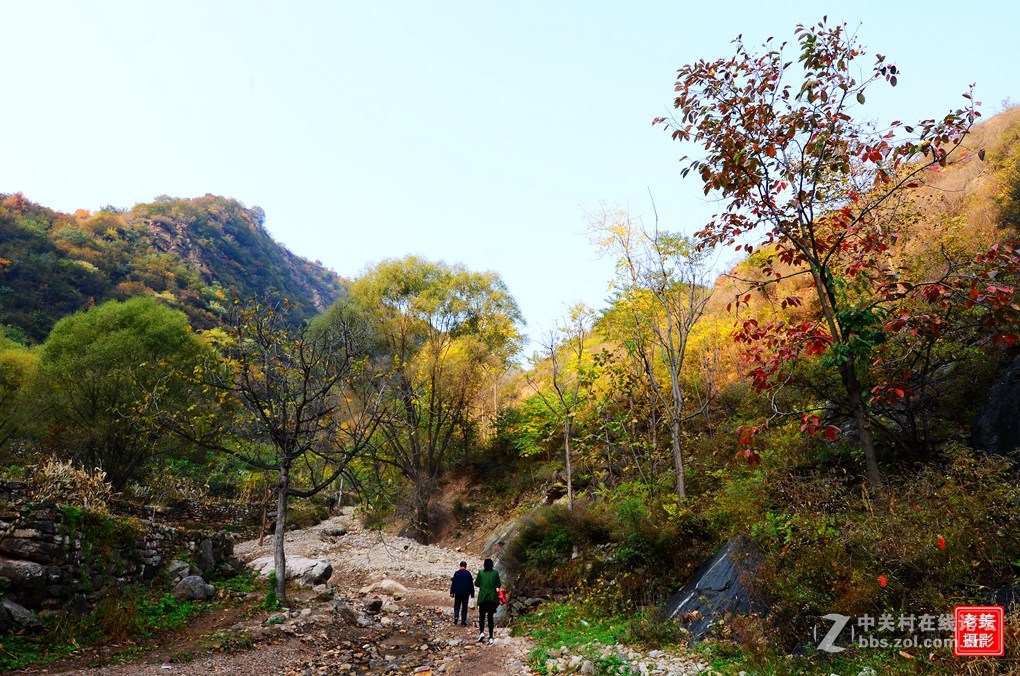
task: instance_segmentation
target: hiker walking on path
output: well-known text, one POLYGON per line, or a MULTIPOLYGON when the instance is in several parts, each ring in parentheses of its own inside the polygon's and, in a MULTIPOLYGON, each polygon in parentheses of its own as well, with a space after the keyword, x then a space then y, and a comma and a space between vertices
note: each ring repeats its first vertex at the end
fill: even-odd
POLYGON ((494 623, 494 615, 498 606, 498 597, 497 590, 502 586, 498 571, 494 570, 494 565, 492 559, 485 559, 482 570, 475 575, 475 584, 478 588, 477 600, 479 611, 479 643, 485 639, 485 623, 487 617, 488 623, 489 643, 493 643, 494 623))
POLYGON ((459 617, 461 626, 466 626, 469 598, 474 596, 474 583, 472 575, 467 569, 467 563, 461 560, 460 567, 454 574, 452 578, 450 590, 450 595, 454 600, 454 612, 453 617, 455 626, 458 622, 459 617))

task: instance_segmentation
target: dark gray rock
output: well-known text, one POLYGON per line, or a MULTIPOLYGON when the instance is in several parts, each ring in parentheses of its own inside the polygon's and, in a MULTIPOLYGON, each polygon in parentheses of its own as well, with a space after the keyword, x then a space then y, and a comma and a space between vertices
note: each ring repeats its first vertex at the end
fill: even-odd
POLYGON ((245 563, 238 557, 231 555, 222 560, 218 565, 217 570, 223 577, 230 578, 243 573, 246 568, 245 563))
POLYGON ((2 608, 2 612, 8 614, 11 620, 11 625, 15 628, 36 632, 42 629, 42 625, 39 619, 29 610, 7 598, 5 598, 0 601, 0 608, 2 608))
POLYGON ((732 539, 697 570, 691 580, 666 604, 665 613, 668 618, 683 623, 695 638, 702 638, 712 626, 729 614, 744 614, 764 611, 763 604, 754 597, 747 585, 748 576, 753 575, 761 560, 761 554, 747 536, 741 535, 732 539))
POLYGON ((79 594, 74 594, 69 601, 65 602, 62 609, 68 612, 78 615, 84 614, 88 609, 88 603, 85 595, 79 594))
POLYGON ((53 565, 49 565, 43 568, 48 582, 51 584, 59 583, 65 580, 65 575, 63 574, 60 566, 53 565))
POLYGON ((186 562, 178 560, 172 560, 165 570, 167 578, 175 582, 179 581, 190 574, 191 570, 190 565, 186 562))
POLYGON ((214 550, 213 541, 207 537, 198 542, 195 553, 195 563, 202 573, 207 575, 215 571, 217 560, 214 550))
POLYGON ((192 575, 183 578, 174 588, 172 592, 175 597, 184 600, 207 600, 213 597, 215 589, 213 585, 209 584, 201 577, 192 575))
POLYGON ((377 613, 381 611, 383 603, 382 599, 369 599, 364 602, 365 611, 373 613, 377 613))
POLYGON ((971 441, 974 448, 1012 457, 1018 460, 1020 445, 1020 358, 1017 358, 996 380, 991 389, 978 417, 972 427, 972 436, 971 441))
POLYGON ((14 558, 27 560, 45 564, 62 564, 66 557, 64 549, 55 543, 43 541, 35 538, 21 537, 8 537, 0 540, 0 554, 4 554, 14 558))
POLYGON ((49 581, 46 572, 47 568, 41 564, 36 562, 19 560, 12 560, 0 558, 0 577, 10 580, 6 592, 9 597, 22 604, 31 607, 38 607, 47 596, 47 589, 49 581))
POLYGON ((328 583, 333 573, 333 569, 330 563, 322 559, 298 577, 299 582, 309 587, 328 583))
POLYGON ((991 605, 999 605, 1004 606, 1006 614, 1014 612, 1020 608, 1020 583, 1013 583, 1000 588, 994 591, 990 598, 991 605))
POLYGON ((55 584, 47 586, 47 596, 56 599, 63 599, 71 597, 74 592, 74 586, 67 584, 55 584))

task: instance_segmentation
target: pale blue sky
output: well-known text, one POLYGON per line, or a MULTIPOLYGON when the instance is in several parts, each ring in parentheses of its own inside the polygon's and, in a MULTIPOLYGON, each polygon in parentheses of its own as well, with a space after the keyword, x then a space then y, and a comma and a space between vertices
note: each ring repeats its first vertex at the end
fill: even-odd
POLYGON ((818 21, 823 13, 855 25, 870 54, 886 53, 902 71, 897 88, 870 98, 865 110, 883 122, 941 115, 962 103, 960 95, 972 81, 986 117, 998 111, 1005 98, 1020 99, 1018 11, 1012 2, 956 4, 937 2, 602 2, 300 2, 8 0, 1 5, 0 192, 22 191, 35 202, 61 210, 133 205, 161 194, 186 197, 214 193, 263 207, 271 234, 299 255, 318 260, 345 276, 355 276, 373 261, 413 253, 500 272, 521 305, 533 336, 554 323, 568 304, 581 300, 597 307, 606 296, 613 265, 597 258, 585 234, 585 214, 603 201, 649 215, 648 190, 654 194, 663 227, 693 231, 711 212, 696 182, 679 178, 681 147, 649 123, 670 105, 675 70, 691 60, 729 56, 737 33, 754 45, 771 35, 792 41, 796 23, 818 21), (952 16, 952 6, 975 12, 952 16))

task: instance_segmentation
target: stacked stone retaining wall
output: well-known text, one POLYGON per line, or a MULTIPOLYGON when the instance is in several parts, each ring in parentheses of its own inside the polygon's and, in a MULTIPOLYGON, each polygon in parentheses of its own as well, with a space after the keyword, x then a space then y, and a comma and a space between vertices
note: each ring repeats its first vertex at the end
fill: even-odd
POLYGON ((229 576, 241 571, 240 563, 233 555, 233 544, 226 533, 177 528, 135 516, 89 514, 79 509, 46 503, 35 504, 30 501, 30 486, 25 482, 0 481, 0 594, 29 609, 46 611, 65 610, 84 613, 112 590, 155 579, 165 565, 174 559, 184 559, 206 576, 229 576))

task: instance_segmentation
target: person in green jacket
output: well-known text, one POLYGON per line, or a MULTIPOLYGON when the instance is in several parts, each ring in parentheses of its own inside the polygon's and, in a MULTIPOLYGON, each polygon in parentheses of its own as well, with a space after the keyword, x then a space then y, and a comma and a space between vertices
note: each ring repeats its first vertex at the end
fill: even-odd
POLYGON ((488 622, 489 644, 493 643, 494 623, 494 615, 498 605, 498 595, 497 591, 501 586, 501 580, 498 572, 494 568, 492 559, 485 559, 482 570, 478 571, 475 577, 475 586, 478 587, 477 601, 479 612, 479 626, 480 634, 478 640, 480 642, 485 640, 485 623, 487 618, 488 622))

